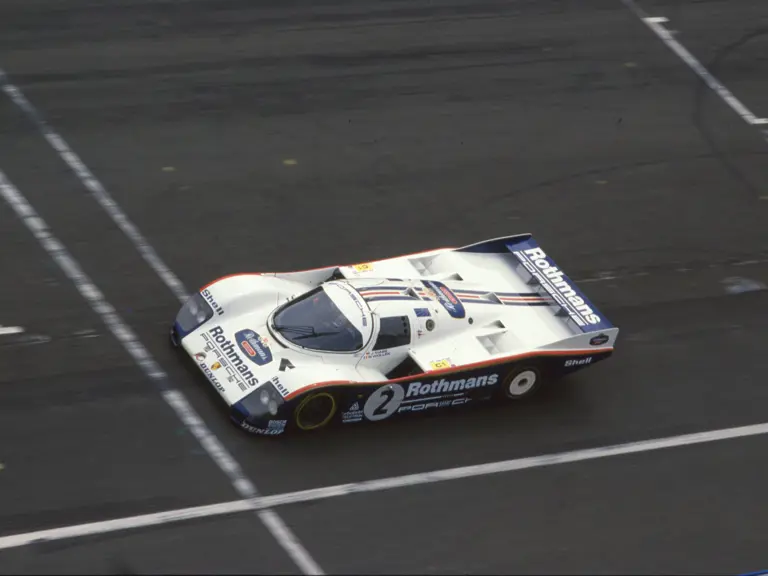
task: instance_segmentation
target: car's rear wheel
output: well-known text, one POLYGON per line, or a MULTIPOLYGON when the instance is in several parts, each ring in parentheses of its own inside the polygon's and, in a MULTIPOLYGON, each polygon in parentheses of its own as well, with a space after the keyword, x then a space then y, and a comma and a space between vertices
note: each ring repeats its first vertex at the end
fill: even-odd
POLYGON ((337 410, 337 403, 335 398, 330 392, 318 392, 307 396, 300 402, 294 412, 294 418, 296 425, 300 430, 307 431, 315 430, 324 427, 331 421, 337 410))
POLYGON ((529 397, 536 393, 541 387, 543 383, 542 377, 540 371, 533 367, 522 367, 512 371, 504 380, 503 388, 503 392, 506 398, 510 400, 521 400, 529 397))

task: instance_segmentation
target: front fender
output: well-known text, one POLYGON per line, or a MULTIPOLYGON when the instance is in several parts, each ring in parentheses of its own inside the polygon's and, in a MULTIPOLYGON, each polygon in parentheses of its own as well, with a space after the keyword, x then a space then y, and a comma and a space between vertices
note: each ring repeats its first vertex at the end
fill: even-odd
POLYGON ((183 338, 212 321, 218 323, 237 316, 259 319, 265 319, 280 304, 307 291, 310 287, 305 284, 260 274, 237 274, 224 277, 204 286, 187 300, 176 315, 171 332, 171 340, 174 346, 179 346, 183 338))
POLYGON ((232 406, 231 418, 234 423, 246 431, 258 435, 278 435, 295 430, 310 430, 323 427, 336 419, 344 408, 347 394, 359 380, 359 375, 353 368, 328 366, 315 364, 304 367, 290 367, 286 364, 281 369, 280 373, 237 403, 232 406), (322 421, 320 426, 306 425, 297 413, 307 408, 309 402, 319 401, 315 399, 326 399, 322 402, 331 406, 328 421, 322 421), (276 401, 278 405, 275 413, 262 409, 271 401, 276 401), (264 390, 269 397, 265 397, 264 390))
POLYGON ((259 314, 267 315, 279 305, 311 289, 310 285, 269 275, 255 274, 235 274, 215 281, 201 288, 200 293, 219 315, 225 316, 259 314))

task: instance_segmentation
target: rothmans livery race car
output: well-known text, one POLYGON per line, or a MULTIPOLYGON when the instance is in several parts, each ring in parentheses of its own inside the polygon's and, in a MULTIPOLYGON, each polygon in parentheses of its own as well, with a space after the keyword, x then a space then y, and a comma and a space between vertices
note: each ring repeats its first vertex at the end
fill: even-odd
POLYGON ((315 430, 334 422, 349 424, 381 421, 427 411, 446 409, 498 398, 518 401, 532 395, 546 382, 596 363, 612 355, 618 331, 528 233, 484 241, 460 248, 446 248, 355 265, 333 266, 298 272, 232 274, 209 283, 183 305, 171 329, 171 341, 187 353, 230 408, 232 421, 251 434, 278 435, 293 430, 315 430))

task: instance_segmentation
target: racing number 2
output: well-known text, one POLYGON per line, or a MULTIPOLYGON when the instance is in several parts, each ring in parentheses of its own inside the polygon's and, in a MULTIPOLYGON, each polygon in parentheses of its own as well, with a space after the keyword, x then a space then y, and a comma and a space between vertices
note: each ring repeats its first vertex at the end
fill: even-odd
POLYGON ((363 409, 364 414, 367 419, 373 421, 385 419, 392 415, 399 407, 405 395, 403 387, 398 384, 391 384, 377 389, 367 399, 363 409))

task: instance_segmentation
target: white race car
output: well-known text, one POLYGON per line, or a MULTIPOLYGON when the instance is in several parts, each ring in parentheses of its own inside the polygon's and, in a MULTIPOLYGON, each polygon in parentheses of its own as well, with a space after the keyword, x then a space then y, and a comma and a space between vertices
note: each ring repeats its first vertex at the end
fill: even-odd
POLYGON ((230 408, 233 421, 250 433, 277 436, 291 430, 314 430, 335 422, 346 424, 377 421, 498 398, 518 400, 534 394, 542 384, 611 356, 619 332, 548 256, 529 233, 489 240, 459 248, 446 248, 355 265, 328 267, 301 272, 232 274, 208 284, 185 303, 172 326, 171 340, 189 355, 230 408))

